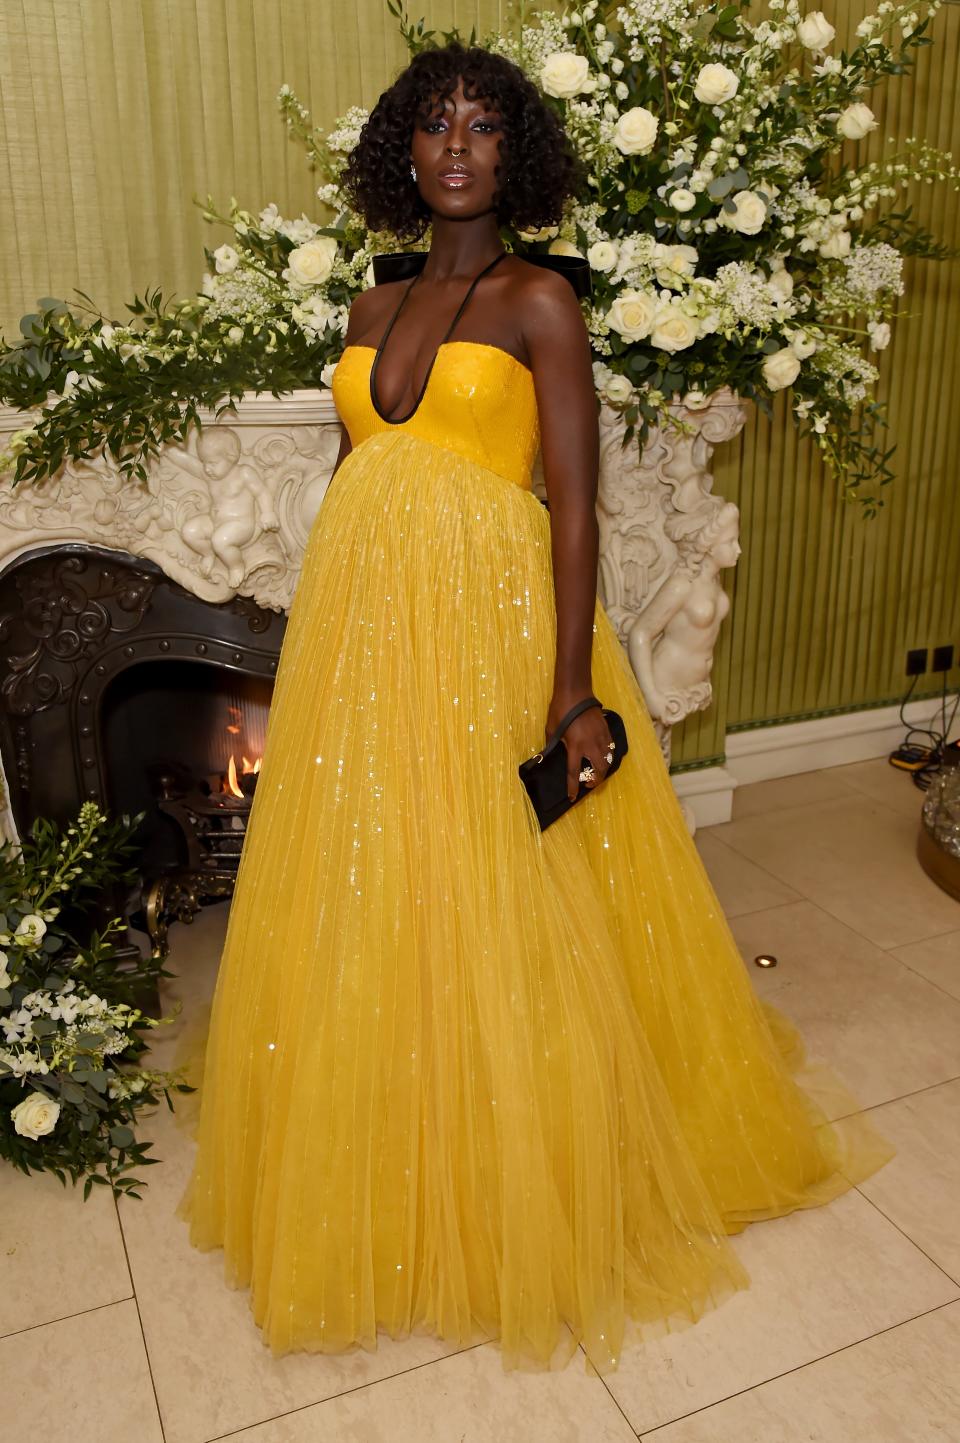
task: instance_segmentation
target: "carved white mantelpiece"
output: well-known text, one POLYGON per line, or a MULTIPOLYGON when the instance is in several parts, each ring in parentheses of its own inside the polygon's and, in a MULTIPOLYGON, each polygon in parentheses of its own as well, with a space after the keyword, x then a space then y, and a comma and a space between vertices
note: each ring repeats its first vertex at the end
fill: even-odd
MULTIPOLYGON (((147 558, 199 598, 220 604, 240 593, 273 610, 290 609, 306 541, 329 481, 339 447, 340 425, 330 390, 303 389, 281 398, 248 393, 227 417, 201 410, 202 430, 192 430, 184 446, 165 446, 149 466, 147 482, 124 480, 109 454, 79 463, 68 459, 54 478, 12 486, 9 475, 0 480, 0 573, 19 556, 39 546, 83 542, 147 558)), ((714 446, 737 435, 746 415, 735 395, 721 391, 703 409, 676 408, 676 414, 693 429, 687 435, 668 429, 653 432, 640 457, 635 442, 623 448, 620 416, 605 404, 601 409, 598 516, 600 524, 599 594, 629 655, 654 720, 668 764, 670 728, 685 715, 710 704, 709 677, 717 631, 729 605, 718 576, 738 555, 738 508, 713 495, 709 466, 714 446)), ((31 415, 0 405, 0 437, 30 423, 31 415)), ((539 458, 533 488, 545 496, 539 458)))

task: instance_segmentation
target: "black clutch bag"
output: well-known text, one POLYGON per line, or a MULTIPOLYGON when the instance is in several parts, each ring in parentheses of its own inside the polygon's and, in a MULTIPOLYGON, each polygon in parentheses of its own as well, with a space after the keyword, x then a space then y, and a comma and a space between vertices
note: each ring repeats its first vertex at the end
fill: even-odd
POLYGON ((603 706, 592 694, 574 705, 560 721, 543 750, 519 765, 518 772, 532 802, 542 831, 593 790, 582 779, 576 798, 571 801, 567 794, 567 752, 560 738, 573 719, 591 706, 600 705, 615 745, 612 762, 606 774, 607 779, 616 771, 629 747, 623 721, 618 713, 603 706))

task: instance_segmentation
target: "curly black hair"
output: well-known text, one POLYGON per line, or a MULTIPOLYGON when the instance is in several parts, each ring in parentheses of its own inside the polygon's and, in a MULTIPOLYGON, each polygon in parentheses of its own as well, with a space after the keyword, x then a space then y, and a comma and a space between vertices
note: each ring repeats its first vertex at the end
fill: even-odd
POLYGON ((405 242, 421 238, 431 215, 410 174, 410 152, 416 119, 429 117, 462 79, 464 92, 470 99, 482 99, 500 112, 503 128, 495 205, 498 223, 523 231, 559 224, 565 199, 581 190, 583 171, 559 117, 525 73, 509 59, 480 47, 454 42, 420 51, 376 103, 347 159, 340 181, 351 204, 371 230, 388 230, 405 242))

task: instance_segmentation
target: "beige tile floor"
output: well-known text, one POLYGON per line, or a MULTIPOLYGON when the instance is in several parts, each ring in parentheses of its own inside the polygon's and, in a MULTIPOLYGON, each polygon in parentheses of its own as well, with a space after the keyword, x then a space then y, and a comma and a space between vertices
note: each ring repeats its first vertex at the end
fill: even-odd
MULTIPOLYGON (((12 1438, 41 1430, 46 1443, 201 1443, 224 1438, 262 1443, 655 1443, 960 1443, 960 907, 926 879, 913 854, 922 794, 881 760, 742 787, 736 792, 733 821, 701 832, 696 841, 748 965, 760 950, 779 957, 776 970, 750 969, 756 987, 801 1025, 810 1052, 839 1071, 898 1151, 884 1171, 831 1206, 751 1228, 736 1241, 752 1284, 692 1329, 625 1351, 619 1372, 602 1379, 585 1371, 581 1355, 564 1372, 504 1376, 493 1344, 459 1350, 424 1337, 349 1356, 271 1358, 250 1321, 245 1296, 223 1286, 218 1255, 193 1252, 173 1211, 187 1176, 191 1144, 169 1115, 156 1115, 149 1129, 163 1163, 149 1171, 143 1202, 120 1205, 96 1191, 87 1205, 52 1180, 0 1172, 3 1241, 0 1291, 0 1435, 12 1438)), ((227 910, 206 908, 193 926, 175 928, 167 1000, 184 999, 184 1020, 196 1015, 212 985, 227 910)), ((159 1066, 171 1056, 181 1022, 157 1041, 159 1066)))

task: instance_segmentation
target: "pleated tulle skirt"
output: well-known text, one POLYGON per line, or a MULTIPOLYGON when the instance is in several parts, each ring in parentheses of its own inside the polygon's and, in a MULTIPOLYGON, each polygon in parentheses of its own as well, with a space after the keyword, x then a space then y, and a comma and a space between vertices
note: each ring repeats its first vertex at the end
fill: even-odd
POLYGON ((279 665, 264 755, 231 910, 207 1037, 193 1178, 179 1208, 198 1248, 223 1247, 227 1282, 249 1289, 254 1318, 273 1351, 375 1348, 378 1327, 394 1337, 427 1331, 456 1342, 499 1338, 505 1367, 557 1367, 580 1340, 598 1370, 615 1368, 632 1322, 654 1329, 684 1325, 748 1281, 727 1237, 746 1223, 829 1201, 890 1155, 861 1123, 827 1124, 835 1100, 798 1086, 799 1039, 781 1016, 760 1004, 680 811, 642 695, 602 605, 595 612, 593 691, 624 718, 631 747, 617 774, 541 835, 516 767, 542 744, 554 670, 555 626, 549 516, 535 496, 472 462, 398 430, 358 445, 334 477, 309 538, 279 665))

